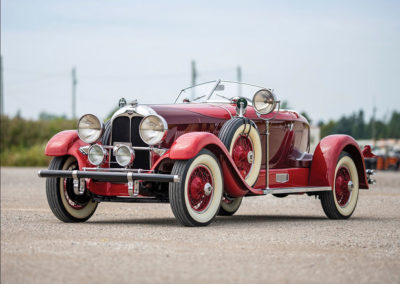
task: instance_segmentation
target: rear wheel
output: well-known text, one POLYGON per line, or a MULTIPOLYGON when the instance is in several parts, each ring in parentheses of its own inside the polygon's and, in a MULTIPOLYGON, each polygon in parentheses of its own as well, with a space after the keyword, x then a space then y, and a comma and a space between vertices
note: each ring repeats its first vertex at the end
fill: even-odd
POLYGON ((348 219, 353 213, 357 205, 359 190, 359 180, 356 166, 350 155, 346 152, 342 152, 339 157, 335 171, 335 177, 332 191, 325 192, 320 195, 321 204, 327 217, 331 219, 348 219))
MULTIPOLYGON (((64 222, 83 222, 89 219, 96 210, 98 203, 92 200, 87 189, 83 195, 75 195, 73 188, 73 178, 46 178, 46 193, 49 206, 55 216, 60 220, 64 222)), ((74 156, 63 156, 61 157, 54 157, 50 163, 49 170, 79 170, 78 163, 74 156)))
POLYGON ((172 174, 180 176, 182 180, 178 183, 170 183, 169 188, 169 196, 171 208, 178 221, 185 226, 205 226, 211 223, 215 217, 218 211, 222 196, 223 182, 220 166, 215 156, 209 151, 203 148, 197 156, 189 160, 176 161, 173 167, 172 174))
POLYGON ((236 212, 239 208, 242 202, 243 197, 235 198, 231 198, 227 196, 222 197, 221 206, 219 210, 218 215, 223 216, 231 216, 236 213, 236 212))

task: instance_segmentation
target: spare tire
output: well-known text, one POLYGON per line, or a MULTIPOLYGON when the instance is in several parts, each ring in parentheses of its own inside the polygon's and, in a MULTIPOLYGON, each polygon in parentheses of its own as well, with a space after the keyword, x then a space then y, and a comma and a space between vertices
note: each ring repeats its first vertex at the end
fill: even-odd
POLYGON ((255 124, 253 121, 243 117, 236 117, 226 122, 222 127, 219 133, 219 138, 229 151, 234 162, 245 181, 249 186, 253 186, 256 182, 258 178, 262 159, 262 152, 261 139, 255 124))

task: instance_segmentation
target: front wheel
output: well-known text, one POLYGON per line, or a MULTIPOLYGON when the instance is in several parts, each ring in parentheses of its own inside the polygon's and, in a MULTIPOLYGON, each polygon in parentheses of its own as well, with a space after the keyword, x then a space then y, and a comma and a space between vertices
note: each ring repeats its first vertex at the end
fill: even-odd
POLYGON ((359 180, 356 166, 350 155, 346 152, 342 152, 339 157, 335 171, 335 177, 332 191, 325 192, 320 195, 321 204, 327 217, 331 219, 348 219, 353 213, 357 205, 359 190, 359 180))
MULTIPOLYGON (((83 195, 75 195, 73 188, 73 178, 46 178, 46 193, 49 206, 55 216, 60 220, 64 222, 83 222, 89 219, 96 210, 98 203, 92 200, 87 190, 83 195)), ((74 156, 62 156, 60 157, 54 157, 50 163, 49 170, 79 170, 78 163, 74 156)))
POLYGON ((176 161, 173 167, 171 174, 180 176, 182 180, 178 183, 170 183, 169 188, 169 196, 171 208, 173 213, 179 222, 185 226, 205 226, 211 223, 218 212, 223 192, 223 179, 219 163, 214 154, 204 148, 197 156, 189 160, 184 160, 176 161))

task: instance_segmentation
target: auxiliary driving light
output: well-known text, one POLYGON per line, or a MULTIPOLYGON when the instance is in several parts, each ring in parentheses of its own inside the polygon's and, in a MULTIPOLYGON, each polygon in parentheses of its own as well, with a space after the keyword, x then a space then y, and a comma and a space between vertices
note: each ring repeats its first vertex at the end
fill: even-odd
POLYGON ((105 161, 107 156, 107 152, 104 148, 97 144, 92 144, 94 145, 91 145, 88 151, 88 161, 94 165, 98 166, 102 165, 105 161))
POLYGON ((130 147, 125 145, 119 145, 114 148, 114 154, 117 162, 120 166, 125 167, 126 167, 132 164, 135 158, 135 154, 134 150, 130 147))

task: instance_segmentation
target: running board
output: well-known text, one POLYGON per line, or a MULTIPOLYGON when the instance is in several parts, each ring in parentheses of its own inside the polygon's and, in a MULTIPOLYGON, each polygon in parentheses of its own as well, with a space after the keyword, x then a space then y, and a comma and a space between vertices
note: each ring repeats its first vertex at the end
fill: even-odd
POLYGON ((283 194, 298 193, 315 192, 326 191, 330 191, 332 190, 331 187, 293 187, 289 188, 268 188, 264 190, 263 189, 264 194, 283 194))

